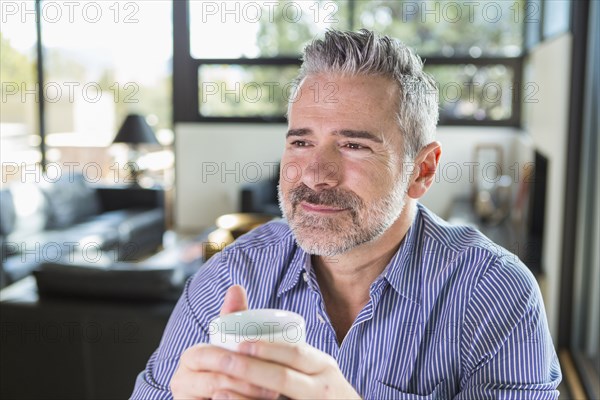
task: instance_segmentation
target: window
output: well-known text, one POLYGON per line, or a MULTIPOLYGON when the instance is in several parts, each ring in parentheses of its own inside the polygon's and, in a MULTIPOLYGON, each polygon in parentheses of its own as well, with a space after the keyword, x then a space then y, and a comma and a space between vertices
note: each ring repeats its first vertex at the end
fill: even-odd
POLYGON ((292 88, 289 84, 297 74, 297 66, 268 66, 250 65, 246 66, 233 64, 215 65, 200 65, 198 75, 198 79, 200 83, 199 94, 199 113, 204 116, 213 117, 226 117, 262 115, 275 118, 285 113, 292 88))
POLYGON ((425 59, 426 68, 436 79, 440 86, 441 124, 456 124, 520 125, 520 99, 525 89, 521 82, 521 64, 524 42, 524 24, 527 17, 532 18, 540 11, 526 6, 525 0, 493 2, 393 1, 362 1, 354 0, 336 1, 220 2, 195 0, 175 3, 175 22, 189 20, 189 24, 175 23, 175 35, 183 44, 175 50, 175 59, 182 61, 174 67, 182 72, 175 75, 175 102, 183 99, 175 117, 176 121, 246 122, 265 121, 283 121, 286 104, 286 86, 297 73, 303 47, 315 37, 324 33, 327 28, 352 29, 368 28, 399 38, 425 59))
POLYGON ((570 20, 571 0, 554 0, 544 2, 543 14, 543 38, 549 38, 566 32, 569 30, 570 20))
POLYGON ((76 3, 71 15, 65 15, 65 3, 42 2, 42 44, 45 52, 43 65, 46 108, 46 138, 48 162, 69 162, 75 169, 86 168, 94 181, 99 170, 103 179, 120 181, 127 173, 117 174, 115 160, 125 161, 127 146, 116 146, 107 150, 126 115, 133 112, 145 115, 159 136, 171 127, 171 72, 170 63, 172 55, 171 4, 168 0, 147 2, 92 2, 76 3), (94 167, 85 164, 94 161, 94 167))
POLYGON ((520 55, 523 41, 519 14, 523 8, 523 2, 515 1, 508 1, 481 3, 471 2, 416 1, 356 1, 356 27, 365 27, 400 39, 410 47, 415 48, 421 57, 440 55, 447 57, 460 56, 471 56, 475 58, 482 56, 491 56, 512 57, 520 55))
POLYGON ((478 66, 471 64, 457 64, 455 65, 442 65, 426 66, 425 70, 436 78, 439 91, 440 119, 442 123, 458 120, 462 122, 466 120, 473 121, 498 121, 509 120, 512 116, 514 71, 512 67, 501 64, 484 65, 478 66))
MULTIPOLYGON (((65 16, 53 18, 52 2, 46 3, 46 17, 42 19, 42 42, 45 53, 44 58, 45 96, 48 118, 46 122, 49 143, 71 143, 82 142, 87 145, 105 146, 110 144, 123 119, 129 112, 137 112, 149 116, 156 129, 167 128, 171 125, 170 89, 171 69, 169 65, 172 55, 171 4, 168 0, 147 2, 90 2, 81 4, 81 15, 77 13, 79 7, 74 8, 72 22, 65 16)), ((57 8, 56 15, 63 10, 57 8)))
POLYGON ((561 310, 561 319, 569 322, 565 324, 567 344, 570 348, 574 363, 578 370, 587 398, 594 399, 600 398, 600 247, 593 244, 600 241, 600 164, 598 160, 598 151, 600 144, 598 138, 598 112, 600 84, 597 72, 600 67, 599 47, 600 29, 600 5, 596 2, 583 5, 579 3, 573 8, 575 31, 572 39, 578 43, 573 49, 574 57, 585 59, 585 63, 574 67, 574 77, 581 83, 573 85, 573 102, 582 101, 574 107, 581 124, 572 127, 571 136, 580 136, 580 152, 568 160, 567 176, 576 176, 578 181, 575 212, 576 218, 572 221, 575 235, 566 238, 574 247, 573 264, 565 264, 564 281, 573 283, 572 287, 568 288, 561 293, 561 304, 564 294, 572 294, 572 300, 564 300, 566 307, 561 310), (584 24, 587 18, 589 25, 584 24))
MULTIPOLYGON (((17 18, 9 18, 3 15, 2 28, 0 34, 0 71, 1 81, 0 94, 1 98, 0 109, 0 153, 2 161, 2 182, 6 183, 20 176, 22 169, 29 170, 32 165, 41 162, 40 139, 37 116, 39 100, 36 90, 37 81, 36 70, 37 63, 36 48, 36 26, 33 18, 23 21, 17 18)), ((33 4, 29 2, 29 7, 33 10, 33 4)))
POLYGON ((306 43, 327 28, 348 29, 348 15, 348 0, 335 2, 331 1, 295 1, 245 2, 241 1, 223 2, 201 0, 189 2, 190 32, 190 54, 196 59, 227 59, 273 57, 297 57, 306 43), (206 40, 217 36, 220 40, 206 40))
MULTIPOLYGON (((9 167, 5 162, 14 158, 17 163, 56 163, 52 171, 69 169, 81 172, 94 183, 99 179, 122 182, 128 175, 127 171, 118 169, 116 163, 127 158, 127 147, 123 145, 110 146, 114 137, 126 115, 133 112, 145 115, 162 143, 168 145, 172 140, 172 4, 171 0, 112 2, 84 1, 40 1, 4 2, 2 8, 2 152, 3 170, 9 167), (15 153, 16 148, 24 150, 28 146, 33 146, 33 154, 15 153), (38 44, 43 51, 39 62, 34 56, 38 44), (38 21, 41 44, 36 38, 38 21), (38 86, 38 76, 43 78, 38 86)), ((165 158, 173 159, 168 153, 165 158)))

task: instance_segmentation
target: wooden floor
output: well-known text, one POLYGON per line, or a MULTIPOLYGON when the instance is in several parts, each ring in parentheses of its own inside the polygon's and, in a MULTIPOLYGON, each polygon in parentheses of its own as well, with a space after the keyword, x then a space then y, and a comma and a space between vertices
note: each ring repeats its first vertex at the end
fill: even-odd
MULTIPOLYGON (((560 400, 588 400, 582 383, 577 373, 575 365, 569 351, 565 350, 561 350, 559 357, 563 374, 563 380, 561 386, 559 386, 559 390, 561 391, 560 400)), ((588 399, 591 400, 597 400, 595 399, 588 399)))

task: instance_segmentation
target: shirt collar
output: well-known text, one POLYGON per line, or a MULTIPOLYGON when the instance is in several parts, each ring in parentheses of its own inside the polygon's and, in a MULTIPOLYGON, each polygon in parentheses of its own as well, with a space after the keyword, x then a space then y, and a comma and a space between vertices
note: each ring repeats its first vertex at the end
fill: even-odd
POLYGON ((307 272, 310 264, 310 255, 300 248, 292 234, 293 247, 294 249, 291 261, 286 270, 283 278, 278 288, 277 295, 278 297, 296 286, 300 280, 300 277, 303 272, 307 272))
POLYGON ((414 302, 419 303, 420 294, 419 273, 420 270, 419 263, 420 258, 418 250, 422 247, 423 219, 421 212, 420 204, 417 203, 416 215, 399 248, 386 267, 376 282, 381 279, 385 279, 396 292, 414 302))

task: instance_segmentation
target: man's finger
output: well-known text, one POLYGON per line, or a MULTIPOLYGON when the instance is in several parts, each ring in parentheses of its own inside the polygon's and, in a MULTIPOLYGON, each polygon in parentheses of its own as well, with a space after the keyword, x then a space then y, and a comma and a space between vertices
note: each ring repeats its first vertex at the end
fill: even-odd
POLYGON ((224 357, 233 353, 232 351, 204 343, 199 343, 185 350, 180 359, 180 364, 193 371, 200 372, 212 371, 219 372, 219 368, 215 365, 211 365, 224 357))
POLYGON ((197 373, 197 383, 199 388, 203 388, 201 395, 211 398, 216 398, 214 393, 235 392, 235 396, 229 398, 277 399, 278 395, 277 393, 257 386, 247 382, 233 378, 223 374, 215 373, 197 373), (209 388, 213 391, 207 395, 205 393, 205 388, 209 388))
POLYGON ((239 345, 238 352, 268 361, 283 365, 298 371, 309 375, 316 374, 330 367, 337 367, 337 363, 333 358, 311 346, 304 343, 283 343, 263 341, 255 342, 243 342, 239 345))
MULTIPOLYGON (((244 378, 244 372, 240 370, 239 360, 234 364, 235 358, 245 359, 241 363, 250 362, 256 368, 263 367, 267 362, 207 344, 199 344, 187 349, 183 354, 179 364, 189 373, 195 374, 195 379, 186 381, 193 381, 194 394, 208 397, 220 389, 233 390, 248 397, 266 399, 271 398, 276 399, 278 395, 266 385, 256 385, 244 378), (235 374, 232 374, 234 365, 238 364, 235 374)), ((277 367, 274 363, 270 366, 277 367)))
POLYGON ((212 398, 212 400, 225 400, 229 399, 244 400, 250 400, 253 398, 243 396, 238 393, 236 393, 229 391, 218 391, 212 398))
POLYGON ((293 399, 300 398, 318 398, 314 393, 319 393, 318 381, 311 379, 311 376, 300 372, 287 366, 236 353, 234 355, 226 357, 222 365, 227 364, 227 374, 238 379, 244 380, 254 385, 268 389, 293 399))
POLYGON ((238 285, 234 285, 229 288, 226 293, 223 304, 220 311, 220 315, 228 314, 234 312, 248 310, 248 304, 246 292, 242 286, 238 285))
POLYGON ((228 376, 222 373, 205 371, 199 371, 186 368, 178 373, 176 378, 171 381, 171 388, 176 390, 179 396, 183 398, 207 398, 212 398, 216 392, 236 392, 239 397, 257 398, 264 399, 277 399, 278 393, 257 386, 243 380, 228 376))

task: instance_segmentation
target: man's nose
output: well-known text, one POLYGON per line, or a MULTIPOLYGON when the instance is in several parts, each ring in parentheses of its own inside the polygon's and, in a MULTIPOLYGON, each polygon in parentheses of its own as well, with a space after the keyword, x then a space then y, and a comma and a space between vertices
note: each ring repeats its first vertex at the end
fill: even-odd
POLYGON ((335 150, 328 149, 322 150, 314 150, 313 156, 307 162, 303 169, 302 182, 310 188, 316 191, 334 187, 339 184, 341 177, 341 164, 338 156, 335 150))

